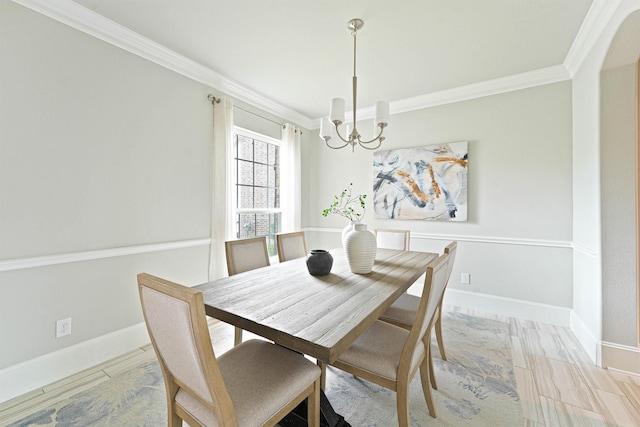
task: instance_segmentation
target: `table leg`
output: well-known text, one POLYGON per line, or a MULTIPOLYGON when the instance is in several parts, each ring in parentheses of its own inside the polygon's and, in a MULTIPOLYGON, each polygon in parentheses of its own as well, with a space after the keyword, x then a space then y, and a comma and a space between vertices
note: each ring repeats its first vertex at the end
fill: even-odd
MULTIPOLYGON (((321 390, 320 397, 320 427, 352 427, 349 423, 345 421, 343 417, 335 412, 331 404, 327 398, 323 390, 321 390)), ((278 423, 280 426, 287 427, 307 427, 307 422, 306 418, 307 414, 307 401, 305 400, 290 413, 278 423)))
POLYGON ((321 375, 320 380, 321 390, 325 390, 326 382, 326 374, 327 364, 318 360, 317 363, 321 370, 321 375))
MULTIPOLYGON (((349 423, 344 420, 344 417, 336 413, 326 396, 324 391, 326 383, 326 376, 327 364, 317 359, 317 364, 321 370, 320 410, 320 427, 352 427, 349 423)), ((301 403, 278 423, 281 427, 307 427, 307 401, 306 399, 301 403)))

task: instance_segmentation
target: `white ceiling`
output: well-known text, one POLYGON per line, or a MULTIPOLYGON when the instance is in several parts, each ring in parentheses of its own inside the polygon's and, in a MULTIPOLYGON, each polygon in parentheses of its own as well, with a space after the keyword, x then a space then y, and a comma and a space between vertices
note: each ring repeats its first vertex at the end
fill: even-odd
POLYGON ((380 99, 395 101, 563 64, 593 0, 348 0, 190 0, 186 1, 164 0, 74 0, 79 4, 208 68, 247 89, 313 120, 326 115, 333 97, 344 97, 350 110, 353 44, 346 22, 353 18, 362 18, 366 24, 358 34, 358 108, 370 106, 380 99))

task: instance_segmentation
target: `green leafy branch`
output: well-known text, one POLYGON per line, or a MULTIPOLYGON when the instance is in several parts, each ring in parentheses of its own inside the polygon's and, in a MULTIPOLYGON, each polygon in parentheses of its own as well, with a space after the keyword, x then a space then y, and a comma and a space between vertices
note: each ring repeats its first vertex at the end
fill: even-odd
POLYGON ((322 210, 322 214, 325 218, 330 214, 337 214, 346 218, 352 221, 359 221, 364 215, 366 209, 365 208, 366 195, 363 194, 352 196, 352 183, 350 183, 347 189, 344 189, 339 195, 335 195, 333 203, 326 209, 322 210))

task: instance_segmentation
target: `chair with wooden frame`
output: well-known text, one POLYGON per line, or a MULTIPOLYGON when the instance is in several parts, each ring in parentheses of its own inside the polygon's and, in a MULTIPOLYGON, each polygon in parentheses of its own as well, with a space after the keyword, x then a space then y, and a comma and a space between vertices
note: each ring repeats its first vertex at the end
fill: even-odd
MULTIPOLYGON (((379 319, 407 329, 411 329, 420 301, 419 297, 405 293, 398 298, 390 307, 387 311, 381 315, 379 319)), ((435 318, 434 328, 439 350, 443 360, 447 360, 444 345, 442 334, 442 313, 443 295, 438 306, 435 318)), ((447 275, 447 284, 448 282, 454 265, 457 249, 457 242, 453 241, 445 247, 444 252, 449 255, 449 263, 447 275)))
POLYGON ((297 232, 294 232, 277 234, 276 237, 277 246, 279 261, 282 262, 297 258, 305 257, 308 254, 307 249, 305 234, 302 230, 297 232))
MULTIPOLYGON (((229 276, 270 265, 269 256, 267 248, 266 236, 250 238, 228 241, 225 242, 226 259, 229 276)), ((234 336, 234 344, 237 345, 242 342, 242 330, 236 326, 234 336)))
POLYGON ((410 230, 388 229, 374 229, 374 234, 376 238, 377 247, 382 248, 402 250, 409 250, 410 246, 410 230))
POLYGON ((424 396, 431 416, 436 417, 435 409, 431 389, 431 377, 433 370, 431 364, 431 340, 429 339, 434 321, 434 316, 445 288, 449 255, 444 254, 428 265, 421 299, 412 328, 407 330, 383 321, 377 321, 368 329, 330 365, 396 392, 396 399, 398 422, 401 427, 409 427, 409 389, 411 381, 419 368, 424 396))
POLYGON ((301 402, 308 398, 307 406, 309 426, 319 427, 320 369, 314 364, 301 355, 269 342, 260 340, 249 340, 216 357, 213 348, 206 318, 202 292, 143 273, 138 275, 138 286, 145 322, 164 377, 167 399, 168 427, 180 427, 183 420, 191 426, 274 426, 301 402))

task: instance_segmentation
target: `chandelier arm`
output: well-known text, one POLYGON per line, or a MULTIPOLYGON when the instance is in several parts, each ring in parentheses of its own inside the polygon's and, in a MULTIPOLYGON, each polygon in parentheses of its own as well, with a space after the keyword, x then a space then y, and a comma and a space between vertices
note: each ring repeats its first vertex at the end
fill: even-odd
POLYGON ((379 128, 380 126, 380 131, 377 136, 376 136, 372 139, 368 141, 363 141, 359 138, 358 137, 358 142, 362 147, 362 144, 368 144, 372 143, 381 138, 382 134, 384 130, 384 126, 381 125, 383 124, 378 124, 379 128))
MULTIPOLYGON (((337 136, 343 141, 348 144, 352 142, 352 140, 350 139, 346 139, 340 134, 339 129, 339 125, 334 123, 336 131, 337 136)), ((345 145, 343 147, 347 145, 345 143, 345 145)))
MULTIPOLYGON (((378 144, 374 147, 370 147, 365 145, 364 146, 362 142, 358 141, 358 143, 363 149, 370 150, 375 150, 379 148, 385 138, 381 138, 378 140, 378 144)), ((366 144, 374 142, 376 140, 372 140, 367 143, 364 144, 366 144)))
POLYGON ((328 141, 326 139, 325 142, 327 146, 328 147, 332 149, 341 149, 349 145, 349 142, 345 143, 344 145, 338 146, 334 146, 330 145, 328 141))

